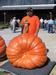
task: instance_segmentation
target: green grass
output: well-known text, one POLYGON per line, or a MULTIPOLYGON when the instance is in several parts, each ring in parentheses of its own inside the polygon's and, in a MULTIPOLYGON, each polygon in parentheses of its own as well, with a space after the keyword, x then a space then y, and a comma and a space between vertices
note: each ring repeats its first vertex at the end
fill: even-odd
POLYGON ((4 24, 5 23, 0 23, 0 29, 4 29, 9 27, 9 24, 8 23, 4 24))
POLYGON ((0 71, 0 75, 13 75, 8 72, 4 72, 0 71))

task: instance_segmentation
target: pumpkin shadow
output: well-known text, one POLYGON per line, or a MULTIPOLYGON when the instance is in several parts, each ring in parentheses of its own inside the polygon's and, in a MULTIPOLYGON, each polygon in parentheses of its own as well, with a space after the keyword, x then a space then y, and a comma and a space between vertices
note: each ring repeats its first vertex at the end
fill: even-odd
POLYGON ((0 57, 0 62, 5 61, 3 60, 7 60, 7 56, 5 55, 2 57, 0 57))
POLYGON ((48 65, 49 61, 50 63, 50 59, 48 57, 47 60, 45 64, 40 67, 40 68, 45 66, 48 65))
POLYGON ((47 49, 47 54, 49 51, 49 49, 47 49))

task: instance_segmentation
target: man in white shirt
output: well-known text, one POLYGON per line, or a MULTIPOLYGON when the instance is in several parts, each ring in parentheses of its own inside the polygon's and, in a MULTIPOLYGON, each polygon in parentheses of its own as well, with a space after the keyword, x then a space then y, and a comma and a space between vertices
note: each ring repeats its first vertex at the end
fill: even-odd
POLYGON ((44 29, 47 30, 48 20, 46 18, 44 21, 44 29))
POLYGON ((40 23, 40 27, 43 28, 44 28, 43 23, 44 21, 42 17, 41 16, 40 23))
POLYGON ((15 26, 16 22, 16 17, 13 17, 12 22, 11 20, 11 25, 12 27, 14 33, 16 28, 15 26))

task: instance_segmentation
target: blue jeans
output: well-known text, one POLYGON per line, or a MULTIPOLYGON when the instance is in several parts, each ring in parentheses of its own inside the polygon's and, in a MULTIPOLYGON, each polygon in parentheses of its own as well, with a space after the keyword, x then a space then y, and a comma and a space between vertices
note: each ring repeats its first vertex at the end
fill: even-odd
POLYGON ((47 30, 47 24, 44 24, 44 29, 47 30))
POLYGON ((53 33, 53 24, 48 24, 48 33, 53 33))

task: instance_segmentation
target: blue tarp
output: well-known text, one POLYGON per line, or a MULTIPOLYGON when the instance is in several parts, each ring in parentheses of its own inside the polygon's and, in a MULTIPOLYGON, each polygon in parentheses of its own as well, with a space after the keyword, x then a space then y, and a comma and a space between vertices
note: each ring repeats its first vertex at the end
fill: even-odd
POLYGON ((17 75, 49 75, 54 66, 55 66, 56 62, 51 62, 53 61, 48 60, 45 65, 39 68, 37 68, 29 70, 30 69, 17 68, 13 67, 9 62, 9 61, 0 67, 1 68, 8 71, 16 74, 17 75))

